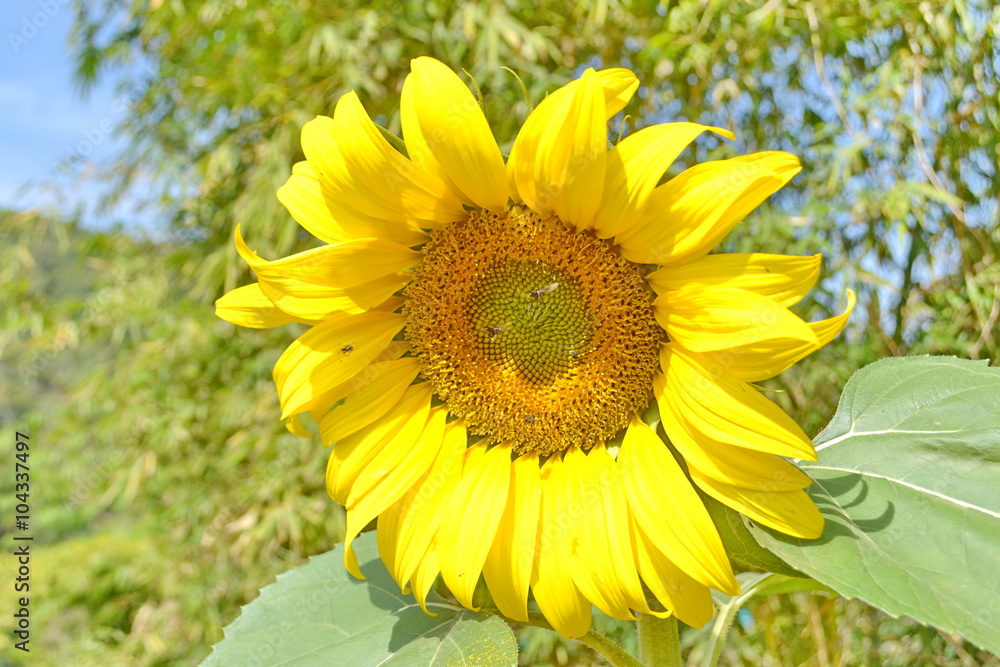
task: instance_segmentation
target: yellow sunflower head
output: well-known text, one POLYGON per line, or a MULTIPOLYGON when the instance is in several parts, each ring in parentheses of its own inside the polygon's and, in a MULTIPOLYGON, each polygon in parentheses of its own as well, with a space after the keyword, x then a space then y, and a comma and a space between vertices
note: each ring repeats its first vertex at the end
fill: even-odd
POLYGON ((813 287, 821 258, 749 254, 708 254, 747 214, 800 171, 795 156, 768 152, 700 164, 661 184, 665 171, 687 144, 706 131, 733 138, 726 130, 686 122, 646 126, 608 149, 607 121, 624 107, 639 85, 630 70, 592 70, 548 96, 527 118, 505 162, 476 98, 451 69, 427 57, 415 59, 402 91, 401 116, 407 156, 389 144, 352 92, 339 99, 333 118, 319 117, 302 128, 303 161, 277 195, 299 224, 328 245, 271 262, 250 251, 237 229, 236 245, 259 279, 220 298, 219 316, 243 326, 270 327, 295 321, 312 326, 280 358, 273 372, 284 416, 293 432, 308 436, 299 416, 310 412, 326 445, 334 445, 326 474, 330 495, 347 508, 346 567, 361 577, 350 543, 376 517, 380 555, 400 586, 412 588, 422 606, 437 575, 467 608, 481 574, 502 614, 526 622, 529 591, 554 628, 569 638, 588 632, 592 604, 615 618, 672 613, 689 625, 702 626, 712 615, 709 587, 733 594, 739 589, 719 536, 694 487, 770 528, 809 539, 822 533, 823 519, 803 490, 811 480, 783 457, 815 459, 810 441, 797 425, 751 384, 776 375, 838 335, 849 313, 808 324, 788 310, 813 287), (667 611, 650 609, 650 593, 667 611))

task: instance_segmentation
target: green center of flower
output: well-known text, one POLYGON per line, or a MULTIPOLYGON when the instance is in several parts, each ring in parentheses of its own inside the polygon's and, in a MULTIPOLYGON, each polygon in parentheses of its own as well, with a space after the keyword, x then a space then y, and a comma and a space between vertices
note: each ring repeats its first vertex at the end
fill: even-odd
POLYGON ((577 364, 588 342, 591 322, 586 311, 586 303, 577 281, 541 261, 514 263, 493 267, 480 278, 478 290, 473 294, 471 316, 479 335, 479 346, 488 360, 500 366, 508 366, 536 384, 551 382, 577 364))
POLYGON ((467 220, 434 232, 423 250, 424 257, 405 293, 406 334, 414 354, 423 360, 422 374, 453 413, 466 421, 472 433, 510 444, 519 452, 556 453, 574 445, 586 448, 610 438, 648 405, 662 333, 653 316, 650 291, 639 267, 622 258, 608 243, 588 233, 579 233, 554 217, 543 219, 532 211, 516 207, 501 215, 474 210, 467 220))

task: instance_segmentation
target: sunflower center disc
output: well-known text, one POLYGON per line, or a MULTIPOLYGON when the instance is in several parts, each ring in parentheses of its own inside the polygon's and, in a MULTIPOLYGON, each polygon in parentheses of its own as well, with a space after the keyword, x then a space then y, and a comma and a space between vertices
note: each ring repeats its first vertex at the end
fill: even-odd
POLYGON ((577 233, 556 218, 541 219, 536 213, 517 207, 502 215, 477 210, 465 221, 434 232, 423 250, 424 258, 406 291, 407 338, 424 364, 422 373, 453 413, 466 420, 472 433, 513 445, 517 451, 551 454, 573 445, 588 447, 608 439, 624 426, 632 414, 646 407, 662 335, 653 315, 649 292, 637 266, 620 257, 608 244, 587 233, 577 233))

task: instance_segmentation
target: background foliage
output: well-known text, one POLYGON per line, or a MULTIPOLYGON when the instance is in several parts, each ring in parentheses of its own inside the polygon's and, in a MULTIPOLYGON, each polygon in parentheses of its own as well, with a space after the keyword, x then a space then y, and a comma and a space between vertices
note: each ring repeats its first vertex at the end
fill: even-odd
MULTIPOLYGON (((332 547, 342 533, 343 517, 322 489, 326 454, 317 443, 294 438, 282 429, 269 369, 295 331, 243 331, 213 318, 211 302, 225 290, 251 280, 232 247, 232 228, 238 221, 264 257, 288 254, 310 244, 273 196, 297 159, 299 127, 353 88, 379 121, 398 132, 397 97, 411 57, 429 54, 470 73, 483 92, 488 117, 505 152, 529 109, 520 86, 503 65, 520 74, 534 103, 588 65, 630 66, 644 83, 621 131, 656 122, 690 120, 732 128, 738 141, 702 140, 673 167, 755 150, 784 149, 801 156, 805 171, 733 234, 727 249, 825 255, 825 280, 799 313, 811 320, 840 307, 845 286, 858 290, 861 304, 845 336, 768 385, 773 397, 814 435, 832 415, 841 388, 854 370, 885 355, 930 353, 997 360, 1000 289, 998 204, 1000 144, 1000 9, 985 1, 775 2, 562 0, 535 7, 511 0, 453 2, 159 1, 79 2, 72 46, 82 84, 139 70, 121 83, 135 103, 119 129, 130 147, 101 170, 118 195, 140 196, 164 224, 155 242, 124 228, 99 233, 40 213, 3 214, 0 253, 0 409, 5 430, 29 430, 35 443, 32 462, 46 477, 37 489, 36 640, 32 664, 186 664, 205 657, 226 623, 276 574, 332 547)), ((724 664, 973 664, 990 659, 962 640, 833 596, 798 594, 756 599, 727 642, 724 664)), ((587 650, 542 632, 519 631, 524 664, 558 664, 595 659, 587 650)), ((633 643, 632 627, 599 619, 616 639, 633 643)), ((1 512, 13 494, 2 479, 1 512)), ((697 653, 698 631, 683 636, 697 653)))

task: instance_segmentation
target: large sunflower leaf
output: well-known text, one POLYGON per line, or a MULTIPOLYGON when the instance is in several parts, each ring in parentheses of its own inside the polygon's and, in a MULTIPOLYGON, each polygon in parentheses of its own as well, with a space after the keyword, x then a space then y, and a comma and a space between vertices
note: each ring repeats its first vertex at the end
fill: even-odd
POLYGON ((1000 654, 1000 370, 981 363, 941 356, 887 359, 863 368, 847 383, 834 419, 816 439, 819 461, 800 464, 816 483, 808 490, 827 520, 823 537, 813 541, 788 537, 750 524, 756 538, 792 566, 848 597, 857 597, 893 615, 908 615, 922 622, 959 634, 986 649, 1000 654))
POLYGON ((348 665, 359 667, 370 665, 398 666, 509 665, 517 664, 517 644, 510 627, 499 617, 475 613, 449 603, 432 593, 427 607, 438 615, 432 617, 422 611, 411 595, 403 595, 378 557, 374 531, 362 535, 353 543, 366 580, 356 580, 343 569, 343 544, 328 553, 311 558, 309 563, 279 576, 276 582, 262 589, 259 597, 244 607, 241 616, 224 629, 225 638, 215 646, 203 665, 214 667, 234 665, 348 665))

